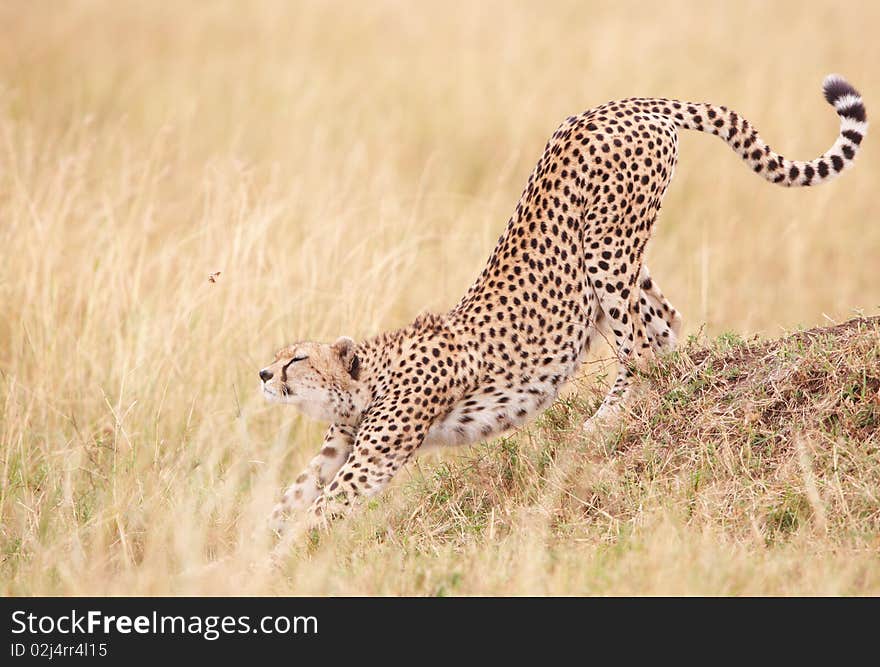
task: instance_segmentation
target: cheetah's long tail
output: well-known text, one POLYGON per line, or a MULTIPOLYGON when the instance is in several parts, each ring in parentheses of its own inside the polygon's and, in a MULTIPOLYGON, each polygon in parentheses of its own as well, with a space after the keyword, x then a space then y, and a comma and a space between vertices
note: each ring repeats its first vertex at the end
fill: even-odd
POLYGON ((826 100, 835 108, 840 119, 840 132, 833 146, 819 157, 810 161, 792 161, 771 150, 747 120, 725 107, 702 103, 664 101, 661 113, 671 119, 678 127, 711 133, 721 137, 757 173, 769 181, 787 187, 811 186, 831 180, 852 165, 868 126, 865 107, 858 91, 839 75, 831 74, 823 81, 823 92, 826 100))

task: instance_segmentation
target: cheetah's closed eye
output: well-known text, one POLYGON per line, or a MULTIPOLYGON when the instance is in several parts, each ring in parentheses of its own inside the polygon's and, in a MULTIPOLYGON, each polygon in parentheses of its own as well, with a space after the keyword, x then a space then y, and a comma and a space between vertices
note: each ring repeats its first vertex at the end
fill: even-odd
POLYGON ((595 336, 604 335, 614 342, 621 363, 617 378, 593 420, 613 415, 628 391, 633 366, 642 366, 657 352, 674 348, 681 324, 680 314, 665 298, 641 259, 677 161, 677 131, 684 129, 713 133, 727 143, 759 177, 786 187, 812 186, 832 179, 852 165, 867 129, 865 108, 858 92, 842 78, 833 74, 824 81, 824 96, 840 116, 840 132, 831 148, 813 161, 791 161, 771 150, 748 120, 722 105, 636 97, 609 103, 565 120, 550 138, 498 243, 482 273, 455 307, 444 315, 422 315, 405 328, 362 341, 341 338, 331 345, 304 342, 280 350, 274 362, 260 371, 263 390, 268 400, 291 404, 316 419, 330 422, 321 450, 286 493, 272 515, 279 531, 289 514, 303 511, 305 527, 348 510, 357 499, 378 493, 417 450, 430 446, 475 442, 522 424, 550 405, 565 382, 576 373, 595 336))

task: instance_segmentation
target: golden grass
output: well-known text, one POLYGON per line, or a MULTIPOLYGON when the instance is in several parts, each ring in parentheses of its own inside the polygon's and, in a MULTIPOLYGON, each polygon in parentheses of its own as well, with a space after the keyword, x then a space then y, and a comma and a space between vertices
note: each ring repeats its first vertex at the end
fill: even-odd
MULTIPOLYGON (((615 3, 549 2, 418 3, 234 2, 149 3, 88 1, 0 4, 0 582, 2 594, 380 594, 879 593, 877 435, 832 439, 815 424, 781 437, 785 451, 754 469, 741 463, 745 445, 711 401, 698 414, 671 412, 648 433, 638 418, 603 442, 574 437, 589 391, 563 399, 545 418, 511 438, 420 460, 367 512, 294 553, 280 571, 253 570, 270 544, 263 522, 280 488, 296 474, 320 440, 321 427, 261 400, 255 374, 277 346, 294 339, 368 335, 453 304, 479 272, 549 134, 563 117, 619 96, 658 95, 726 103, 750 119, 776 149, 793 158, 811 158, 832 144, 838 121, 818 92, 823 75, 838 70, 863 91, 870 116, 880 83, 880 6, 872 2, 615 3), (726 429, 672 439, 684 418, 726 429)), ((878 144, 869 136, 854 170, 827 187, 785 191, 755 178, 721 142, 706 136, 684 134, 679 167, 648 257, 652 271, 693 332, 777 335, 787 329, 876 312, 879 303, 878 144)), ((851 368, 872 368, 870 358, 854 356, 851 368)), ((657 407, 659 393, 634 411, 657 407)))

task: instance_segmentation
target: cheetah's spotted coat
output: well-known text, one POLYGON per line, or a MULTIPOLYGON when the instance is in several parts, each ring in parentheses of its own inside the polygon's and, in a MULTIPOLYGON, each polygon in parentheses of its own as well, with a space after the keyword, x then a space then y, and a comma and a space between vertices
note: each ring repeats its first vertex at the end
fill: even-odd
POLYGON ((854 88, 834 74, 825 79, 824 95, 840 116, 840 133, 831 149, 810 162, 790 161, 771 150, 748 120, 723 106, 662 99, 633 98, 609 103, 565 120, 550 138, 486 267, 458 304, 445 315, 423 314, 407 327, 357 343, 345 337, 330 345, 304 342, 281 349, 273 363, 259 373, 268 399, 295 405, 312 417, 330 422, 321 450, 286 493, 272 515, 279 530, 289 513, 304 510, 308 527, 347 510, 357 498, 377 494, 416 451, 427 446, 474 442, 522 424, 552 403, 562 386, 576 373, 595 336, 605 335, 613 342, 621 362, 618 376, 594 418, 612 415, 626 394, 633 368, 645 364, 655 353, 675 347, 681 317, 664 297, 641 260, 676 163, 680 128, 719 135, 760 177, 784 186, 812 186, 831 179, 851 165, 867 129, 864 104, 854 88))

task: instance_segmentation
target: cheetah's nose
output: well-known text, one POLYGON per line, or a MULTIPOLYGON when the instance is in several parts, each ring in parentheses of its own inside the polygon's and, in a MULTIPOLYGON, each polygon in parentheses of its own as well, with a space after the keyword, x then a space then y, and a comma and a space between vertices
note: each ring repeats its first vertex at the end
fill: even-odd
POLYGON ((273 373, 266 369, 264 369, 259 372, 259 375, 262 381, 267 382, 272 379, 273 373))

